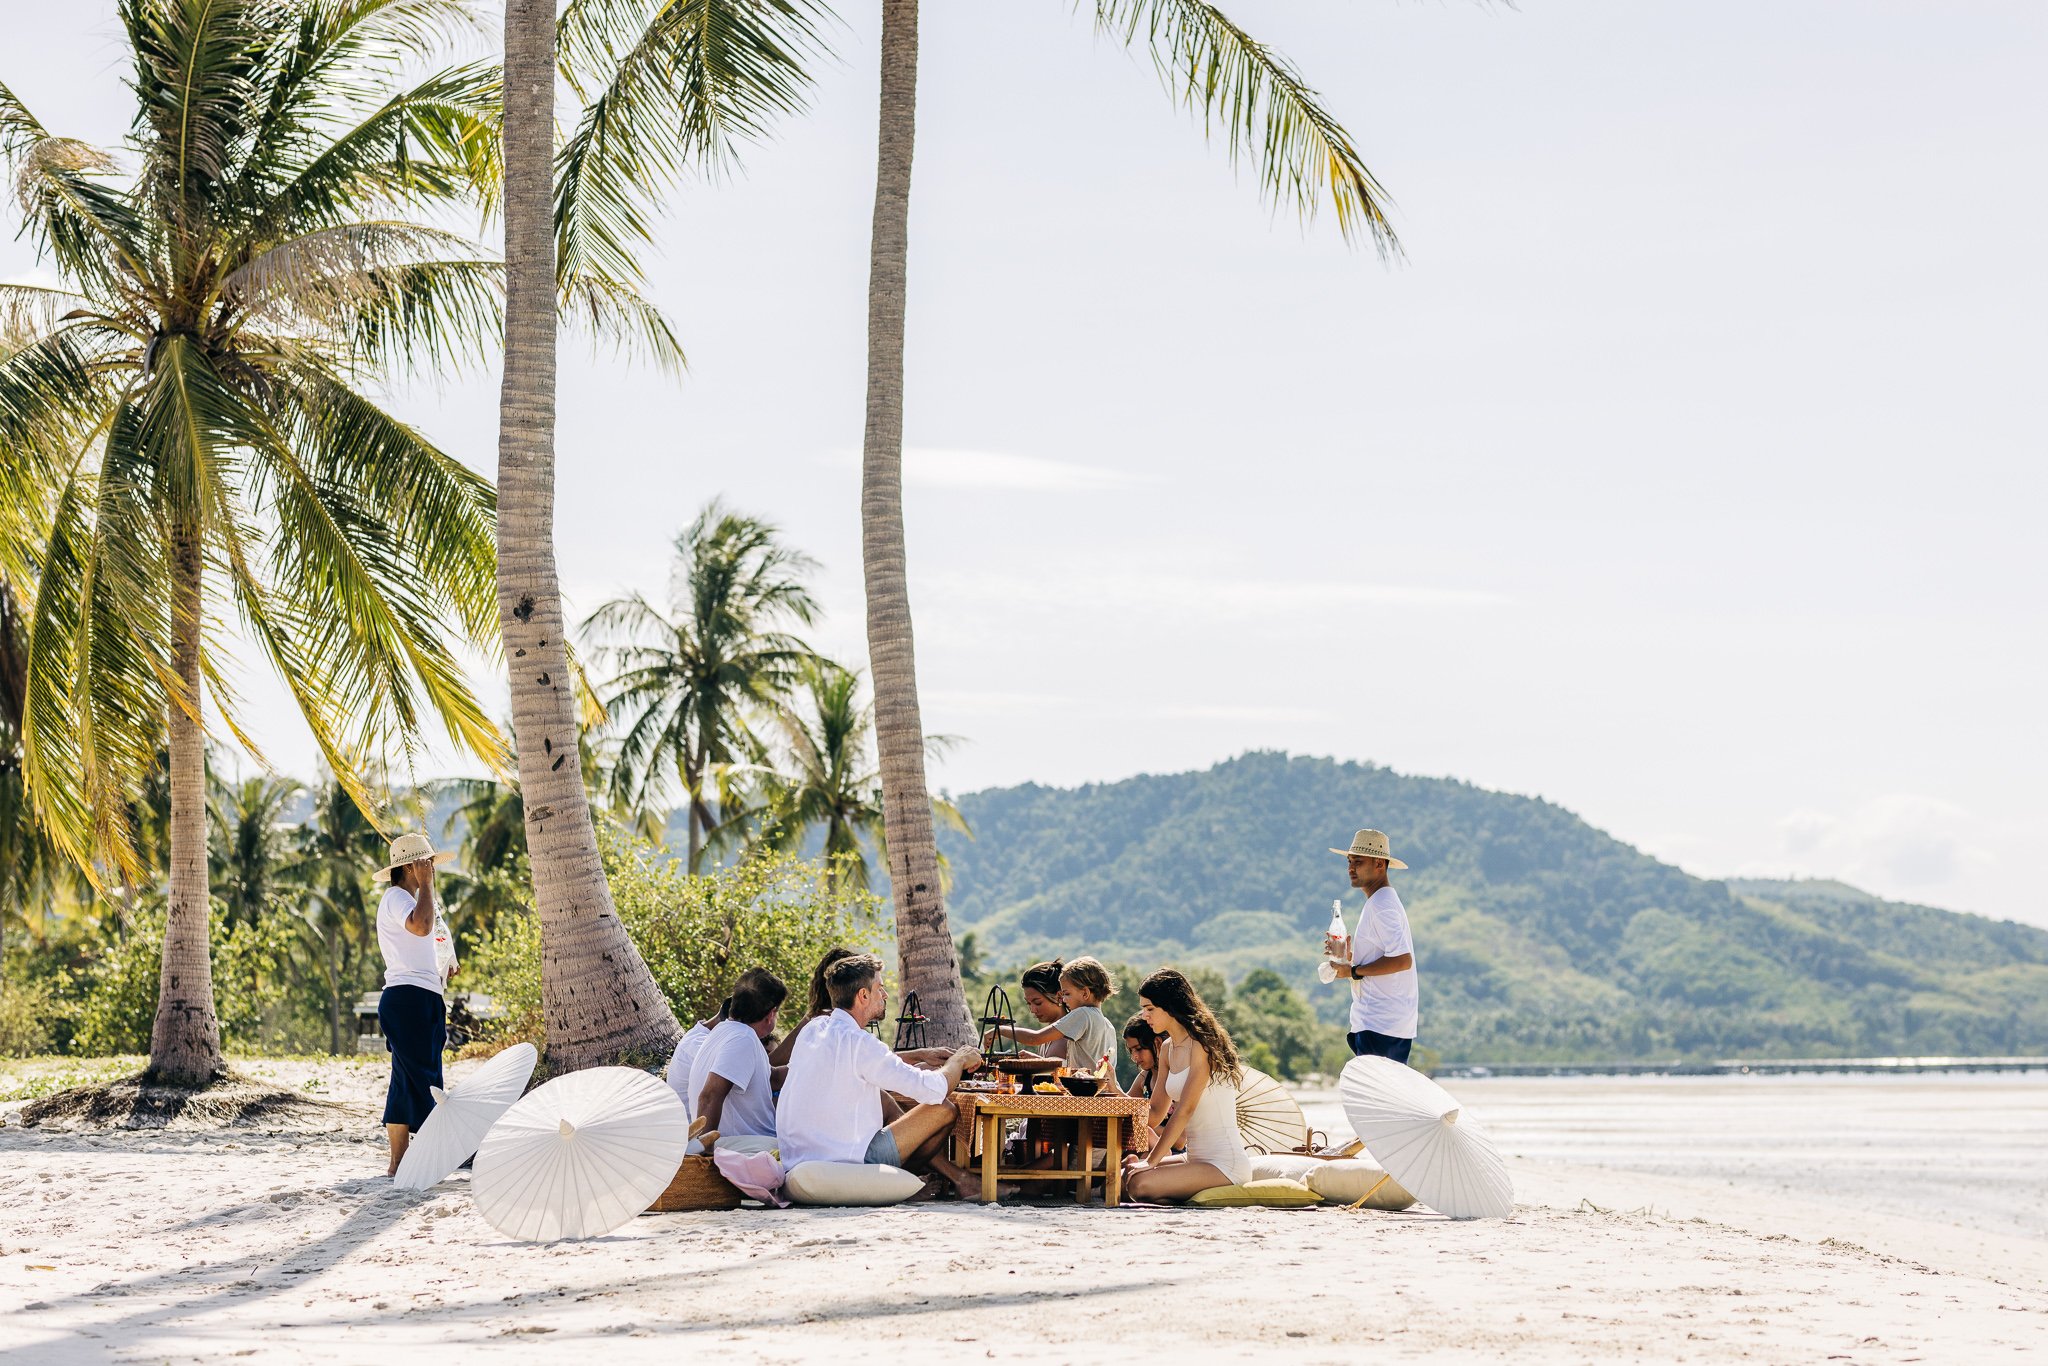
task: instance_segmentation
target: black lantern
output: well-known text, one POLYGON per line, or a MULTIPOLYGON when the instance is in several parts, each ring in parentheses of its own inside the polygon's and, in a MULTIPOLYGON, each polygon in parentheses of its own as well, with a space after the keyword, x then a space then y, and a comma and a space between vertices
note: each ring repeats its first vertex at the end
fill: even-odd
POLYGON ((987 1041, 982 1053, 992 1059, 1000 1053, 1016 1054, 1022 1051, 1017 1035, 1010 1000, 1004 987, 999 983, 988 992, 980 1022, 980 1033, 977 1042, 987 1041), (1003 1033, 1008 1030, 1008 1048, 1003 1048, 1003 1033))
POLYGON ((894 1047, 899 1052, 926 1048, 928 1044, 926 1031, 927 1017, 921 1011, 917 994, 914 990, 906 993, 901 1004, 894 1047))

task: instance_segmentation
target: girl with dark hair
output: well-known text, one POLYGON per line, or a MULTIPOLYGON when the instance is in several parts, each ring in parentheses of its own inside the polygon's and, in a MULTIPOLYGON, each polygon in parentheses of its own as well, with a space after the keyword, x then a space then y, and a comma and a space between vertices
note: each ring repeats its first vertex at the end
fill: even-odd
POLYGON ((1122 1041, 1126 1052, 1138 1072, 1126 1094, 1150 1098, 1155 1092, 1155 1074, 1158 1067, 1158 1035, 1141 1013, 1132 1016, 1123 1026, 1122 1041))
MULTIPOLYGON (((1031 965, 1020 975, 1022 1001, 1027 1011, 1039 1022, 1042 1028, 1014 1027, 1015 1040, 1023 1047, 1040 1050, 1044 1056, 1067 1058, 1066 1035, 1054 1026, 1068 1011, 1061 992, 1062 960, 1056 959, 1031 965)), ((991 1029, 985 1035, 981 1045, 985 1048, 993 1048, 998 1031, 991 1029)), ((1084 1067, 1093 1065, 1093 1060, 1077 1064, 1084 1067)))
POLYGON ((1127 1188, 1134 1200, 1183 1200, 1203 1190, 1250 1180, 1251 1162, 1237 1128, 1236 1101, 1243 1070, 1232 1040, 1185 976, 1174 969, 1160 969, 1140 985, 1141 1015, 1159 1037, 1157 1073, 1162 1083, 1153 1089, 1152 1124, 1164 1123, 1150 1151, 1142 1158, 1133 1155, 1125 1159, 1127 1188), (1174 1146, 1185 1143, 1185 1154, 1173 1153, 1174 1146))

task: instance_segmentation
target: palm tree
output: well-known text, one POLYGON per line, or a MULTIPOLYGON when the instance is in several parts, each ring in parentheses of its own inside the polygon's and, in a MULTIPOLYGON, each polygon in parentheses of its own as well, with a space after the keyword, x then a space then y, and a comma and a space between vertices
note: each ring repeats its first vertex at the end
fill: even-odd
MULTIPOLYGON (((868 367, 861 512, 868 637, 901 982, 917 993, 939 1041, 963 1042, 971 1032, 954 943, 948 929, 927 782, 907 580, 901 489, 903 384, 910 180, 914 146, 918 0, 882 0, 878 174, 871 242, 868 367)), ((1171 92, 1227 138, 1233 154, 1254 158, 1266 193, 1312 215, 1327 191, 1347 241, 1364 232, 1384 251, 1396 246, 1380 205, 1384 195, 1344 131, 1291 66, 1203 0, 1094 0, 1098 29, 1148 46, 1171 92)))
POLYGON ((415 736, 430 713, 470 752, 499 763, 503 744, 465 683, 454 642, 491 640, 493 493, 488 485, 356 387, 365 371, 435 367, 479 354, 495 332, 499 267, 458 237, 407 219, 496 193, 498 74, 474 65, 405 80, 437 51, 441 27, 466 15, 462 0, 120 0, 137 110, 125 160, 51 132, 0 85, 0 145, 36 246, 65 282, 60 289, 1 286, 15 341, 0 358, 0 557, 14 583, 35 583, 23 723, 25 770, 40 824, 65 855, 102 881, 139 873, 125 813, 166 734, 170 802, 168 916, 148 1078, 201 1087, 223 1073, 209 959, 204 714, 210 709, 247 748, 223 633, 232 615, 289 687, 329 766, 360 803, 362 756, 415 736))
MULTIPOLYGON (((783 716, 784 743, 789 755, 789 773, 770 770, 763 777, 759 820, 767 847, 786 849, 798 848, 812 830, 821 830, 826 883, 834 890, 867 889, 871 878, 864 843, 873 842, 886 865, 887 853, 882 792, 871 749, 873 709, 860 699, 860 673, 820 658, 806 664, 801 674, 804 706, 783 716)), ((932 800, 933 820, 964 834, 972 833, 955 804, 940 796, 932 800)), ((928 737, 928 748, 941 748, 949 737, 928 737)))
POLYGON ((293 804, 305 790, 301 783, 285 777, 255 776, 231 785, 217 780, 207 808, 215 839, 212 880, 213 895, 223 904, 228 924, 239 922, 253 927, 269 909, 278 866, 285 856, 288 842, 286 819, 293 804))
POLYGON ((618 719, 620 735, 611 775, 614 797, 631 809, 646 810, 659 802, 673 779, 686 809, 689 868, 698 870, 706 837, 730 804, 722 779, 759 747, 751 721, 783 711, 814 653, 782 625, 814 623, 817 607, 801 578, 816 562, 779 544, 774 525, 729 511, 714 500, 676 541, 671 611, 665 615, 637 594, 603 604, 584 624, 619 671, 610 682, 604 710, 618 719))
POLYGON ((556 290, 592 275, 636 281, 651 194, 688 166, 726 163, 736 140, 754 135, 771 115, 794 108, 805 80, 797 57, 810 38, 808 6, 795 0, 656 0, 651 17, 645 0, 571 0, 561 16, 560 72, 586 101, 555 172, 554 99, 558 52, 555 0, 506 0, 504 114, 507 299, 499 458, 500 498, 498 600, 536 901, 544 939, 543 1007, 552 1067, 570 1069, 626 1056, 665 1053, 679 1032, 673 1014, 615 914, 601 864, 589 802, 570 760, 580 743, 554 548, 556 290))
POLYGON ((278 869, 278 880, 293 884, 304 894, 296 917, 303 941, 316 956, 325 981, 330 1033, 330 1052, 345 1053, 344 1016, 356 991, 375 940, 373 889, 368 886, 368 873, 382 862, 387 849, 383 831, 346 784, 332 777, 313 787, 311 814, 297 829, 278 869))

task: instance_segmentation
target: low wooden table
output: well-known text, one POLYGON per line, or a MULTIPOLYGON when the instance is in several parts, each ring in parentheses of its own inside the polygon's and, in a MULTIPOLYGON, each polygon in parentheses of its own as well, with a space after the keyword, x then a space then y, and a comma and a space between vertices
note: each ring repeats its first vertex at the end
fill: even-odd
POLYGON ((999 1180, 1075 1180, 1077 1203, 1087 1200, 1095 1179, 1093 1125, 1084 1121, 1099 1119, 1105 1123, 1105 1204, 1113 1208, 1119 1204, 1122 1191, 1122 1127, 1127 1120, 1136 1133, 1151 1104, 1145 1098, 1120 1095, 1079 1096, 956 1091, 952 1097, 960 1112, 953 1136, 954 1161, 964 1167, 973 1168, 975 1147, 978 1140, 983 1201, 996 1202, 999 1180), (1081 1119, 1078 1169, 1011 1169, 1001 1167, 1002 1122, 1011 1118, 1081 1119))

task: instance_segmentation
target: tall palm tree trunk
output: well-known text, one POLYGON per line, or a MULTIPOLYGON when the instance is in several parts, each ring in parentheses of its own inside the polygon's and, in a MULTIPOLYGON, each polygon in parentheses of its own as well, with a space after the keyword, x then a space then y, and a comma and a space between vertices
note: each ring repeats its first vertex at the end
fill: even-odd
POLYGON ((155 1083, 197 1089, 209 1085, 225 1073, 211 979, 204 738, 199 712, 201 693, 202 558, 196 531, 179 535, 173 546, 174 600, 172 604, 173 664, 181 685, 183 700, 174 698, 168 712, 170 820, 169 896, 157 1004, 146 1076, 155 1083))
POLYGON ((871 241, 867 407, 863 449, 862 536, 869 651, 875 697, 875 726, 902 989, 917 992, 935 1045, 966 1043, 972 1031, 944 906, 925 768, 925 741, 917 692, 912 624, 907 586, 901 478, 909 194, 913 153, 918 45, 918 0, 883 0, 878 175, 871 241))
POLYGON ((543 1008, 551 1067, 560 1071, 668 1051, 679 1031, 669 1006, 615 913, 603 871, 578 757, 578 726, 552 536, 554 499, 557 296, 552 200, 556 6, 553 0, 508 0, 505 11, 504 142, 506 253, 506 334, 499 457, 498 592, 527 837, 543 939, 543 1008))

